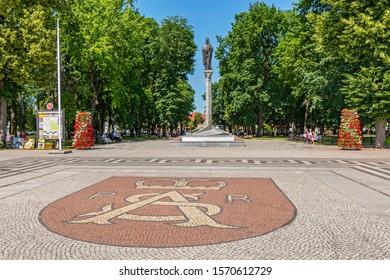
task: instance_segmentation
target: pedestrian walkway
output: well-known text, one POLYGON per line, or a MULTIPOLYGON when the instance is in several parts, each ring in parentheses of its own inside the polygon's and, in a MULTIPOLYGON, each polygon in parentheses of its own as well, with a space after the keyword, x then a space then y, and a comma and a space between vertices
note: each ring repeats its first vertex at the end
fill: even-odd
POLYGON ((0 150, 0 259, 171 259, 390 259, 390 150, 341 151, 336 146, 306 145, 284 141, 251 141, 243 148, 171 148, 168 141, 127 142, 97 147, 93 150, 75 151, 70 154, 50 154, 46 151, 0 150))
MULTIPOLYGON (((75 150, 70 154, 64 155, 68 157, 89 157, 122 158, 120 157, 135 158, 143 157, 152 158, 189 158, 264 158, 268 159, 275 158, 281 159, 308 158, 347 159, 381 159, 388 160, 390 157, 390 149, 379 149, 365 148, 359 151, 342 151, 337 146, 317 145, 306 145, 302 143, 280 140, 245 140, 245 147, 204 147, 178 148, 170 147, 169 140, 129 141, 96 146, 93 150, 75 150)), ((47 150, 0 150, 0 161, 8 159, 12 159, 26 157, 60 157, 60 155, 53 155, 47 150)))

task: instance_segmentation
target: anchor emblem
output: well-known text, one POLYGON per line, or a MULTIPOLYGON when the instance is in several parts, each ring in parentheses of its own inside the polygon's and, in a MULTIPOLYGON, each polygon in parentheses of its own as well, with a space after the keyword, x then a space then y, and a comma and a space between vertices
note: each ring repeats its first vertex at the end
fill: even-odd
POLYGON ((72 239, 99 244, 113 246, 141 248, 170 248, 211 245, 257 237, 281 228, 293 221, 296 215, 296 209, 292 203, 271 178, 218 178, 148 177, 111 177, 52 202, 40 211, 39 220, 49 231, 72 239))
POLYGON ((148 193, 129 196, 125 200, 131 204, 115 209, 113 204, 109 204, 102 207, 101 211, 87 213, 80 215, 74 220, 68 221, 70 223, 93 223, 101 225, 108 225, 113 224, 113 218, 132 221, 168 222, 175 226, 184 227, 188 227, 207 226, 216 228, 231 229, 240 227, 231 226, 219 223, 210 217, 221 213, 221 207, 211 204, 197 202, 204 193, 190 194, 181 194, 176 191, 170 191, 165 193, 148 193), (181 211, 182 215, 166 216, 152 216, 132 214, 133 211, 149 205, 171 207, 177 207, 181 211), (170 198, 171 201, 166 201, 166 198, 170 198), (200 210, 205 208, 205 211, 200 210))

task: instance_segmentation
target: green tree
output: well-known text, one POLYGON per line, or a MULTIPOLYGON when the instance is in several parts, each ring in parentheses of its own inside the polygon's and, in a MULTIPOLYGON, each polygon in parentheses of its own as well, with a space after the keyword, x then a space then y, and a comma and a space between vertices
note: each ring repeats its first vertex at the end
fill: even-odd
POLYGON ((111 90, 104 95, 105 99, 101 101, 97 109, 100 109, 100 120, 101 124, 105 121, 105 116, 104 112, 108 110, 109 122, 110 124, 113 118, 117 124, 124 128, 126 128, 140 136, 142 127, 144 126, 151 112, 151 101, 150 96, 144 87, 145 76, 149 75, 147 69, 149 65, 149 61, 145 58, 146 47, 158 26, 154 20, 145 18, 133 9, 132 6, 127 6, 126 9, 122 9, 122 13, 118 28, 119 36, 116 43, 119 46, 117 52, 120 59, 117 65, 119 77, 118 82, 116 86, 117 90, 111 90))
POLYGON ((150 91, 152 94, 154 106, 156 113, 156 122, 160 124, 165 134, 166 127, 176 126, 178 122, 185 119, 193 109, 193 96, 194 92, 190 87, 187 81, 189 76, 194 70, 196 46, 194 42, 194 34, 192 28, 186 19, 177 16, 164 19, 156 35, 148 46, 151 69, 150 78, 150 91))
POLYGON ((225 108, 225 119, 230 122, 239 117, 238 122, 242 122, 246 125, 251 126, 257 122, 258 127, 257 134, 259 137, 263 132, 263 114, 268 104, 272 102, 271 97, 273 78, 271 69, 274 63, 274 50, 278 43, 278 37, 282 30, 282 25, 284 18, 283 12, 278 9, 274 6, 269 7, 264 3, 255 3, 250 5, 249 11, 236 15, 235 22, 231 30, 225 38, 219 37, 218 40, 220 44, 216 53, 216 57, 220 60, 221 84, 220 89, 223 95, 229 102, 225 108))
MULTIPOLYGON (((211 90, 213 103, 212 101, 212 119, 215 125, 216 124, 222 125, 224 126, 226 125, 226 121, 224 117, 225 108, 224 99, 223 95, 219 88, 220 86, 220 81, 213 83, 212 82, 212 86, 211 90)), ((205 95, 204 98, 205 100, 205 95)))
POLYGON ((390 66, 390 34, 389 30, 390 22, 390 4, 388 0, 370 1, 355 1, 325 0, 321 2, 327 3, 327 9, 321 13, 309 13, 309 18, 314 27, 314 38, 317 44, 318 51, 335 60, 342 60, 350 66, 346 76, 344 90, 347 104, 354 106, 361 110, 361 114, 376 120, 376 141, 375 146, 379 148, 383 147, 385 139, 385 127, 386 119, 390 117, 390 98, 387 83, 390 66))
POLYGON ((347 102, 352 108, 359 108, 362 113, 375 120, 376 136, 376 141, 375 146, 378 148, 383 148, 385 139, 386 139, 385 126, 390 116, 390 70, 380 66, 376 67, 373 66, 369 67, 362 67, 358 73, 346 75, 346 84, 343 90, 345 94, 347 102))
POLYGON ((21 100, 20 93, 21 89, 26 83, 33 82, 41 86, 48 88, 53 88, 53 80, 49 78, 45 77, 45 73, 51 77, 50 73, 54 73, 55 61, 55 21, 53 16, 53 12, 56 2, 54 4, 49 1, 37 0, 33 1, 15 0, 0 1, 0 87, 1 107, 2 133, 4 138, 6 134, 7 116, 7 100, 21 100), (19 89, 17 93, 14 89, 19 89))
POLYGON ((126 41, 132 33, 127 36, 123 32, 124 25, 131 7, 129 1, 109 0, 100 1, 96 0, 71 0, 72 4, 69 10, 60 15, 63 21, 64 39, 64 52, 67 57, 69 75, 80 81, 76 90, 81 91, 82 99, 86 102, 90 102, 89 105, 92 117, 93 125, 96 129, 98 125, 95 121, 98 117, 96 110, 98 104, 107 100, 113 101, 109 96, 119 94, 123 89, 123 72, 125 68, 125 60, 123 54, 128 51, 129 42, 126 41))
POLYGON ((197 112, 193 115, 193 119, 189 122, 189 126, 190 130, 192 130, 197 129, 197 128, 199 125, 204 123, 204 120, 201 113, 197 112))
MULTIPOLYGON (((273 70, 278 76, 280 81, 284 84, 286 93, 285 98, 290 105, 286 107, 290 113, 293 129, 297 120, 301 120, 301 133, 309 127, 320 126, 323 132, 325 126, 333 128, 338 124, 339 113, 343 103, 342 94, 340 90, 341 86, 340 74, 344 72, 345 64, 330 58, 316 50, 316 43, 312 38, 313 28, 307 20, 306 17, 308 7, 304 5, 304 9, 298 6, 297 10, 301 10, 301 14, 297 14, 295 10, 288 13, 288 30, 285 35, 281 38, 276 50, 276 64, 273 70), (296 116, 298 110, 298 115, 303 111, 302 117, 296 116)), ((314 1, 313 7, 309 8, 314 11, 319 11, 325 7, 314 1)), ((313 2, 313 1, 302 1, 305 2, 313 2)))

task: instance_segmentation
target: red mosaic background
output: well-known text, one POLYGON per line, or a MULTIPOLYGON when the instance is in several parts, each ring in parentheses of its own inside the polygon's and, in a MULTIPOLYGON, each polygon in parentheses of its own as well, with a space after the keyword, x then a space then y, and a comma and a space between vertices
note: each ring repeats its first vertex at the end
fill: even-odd
MULTIPOLYGON (((233 226, 239 228, 216 228, 208 226, 182 227, 174 225, 181 222, 143 221, 137 221, 114 218, 109 221, 113 224, 99 224, 91 223, 81 224, 68 222, 74 220, 78 220, 82 214, 101 211, 103 206, 113 204, 114 210, 131 204, 124 199, 130 196, 149 193, 165 193, 173 190, 157 189, 136 189, 136 182, 147 180, 158 181, 154 178, 124 177, 113 177, 88 187, 54 202, 42 210, 39 219, 50 231, 73 239, 102 244, 121 246, 144 247, 170 247, 203 245, 221 243, 263 235, 290 223, 295 217, 296 210, 291 202, 276 185, 271 179, 257 178, 186 178, 192 181, 224 181, 227 185, 220 190, 175 190, 181 194, 195 194, 204 193, 197 202, 218 205, 222 209, 220 213, 210 217, 218 223, 233 226), (243 200, 232 202, 226 201, 226 195, 245 195, 250 198, 250 203, 243 200), (98 192, 103 193, 115 192, 115 195, 104 195, 96 196, 98 192)), ((149 216, 183 215, 178 206, 147 205, 131 212, 133 214, 149 216)), ((161 178, 161 184, 168 179, 175 181, 183 178, 161 178)), ((213 183, 200 182, 201 185, 211 186, 213 183)), ((169 197, 160 201, 169 202, 169 197)), ((198 183, 192 182, 187 185, 197 185, 198 183)), ((203 213, 206 209, 199 207, 203 213)))

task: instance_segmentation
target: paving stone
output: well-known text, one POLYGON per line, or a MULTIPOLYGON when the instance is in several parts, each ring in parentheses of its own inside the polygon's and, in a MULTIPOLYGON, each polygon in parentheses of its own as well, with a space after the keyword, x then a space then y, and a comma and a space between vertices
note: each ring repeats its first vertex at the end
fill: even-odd
MULTIPOLYGON (((49 156, 39 151, 29 151, 23 156, 43 162, 44 158, 55 166, 38 172, 22 174, 0 179, 0 259, 20 260, 24 259, 45 260, 50 259, 75 260, 96 259, 135 260, 143 259, 170 260, 219 259, 245 260, 250 259, 371 259, 375 260, 390 259, 390 225, 385 215, 390 215, 390 209, 385 209, 387 196, 379 191, 387 180, 352 169, 359 162, 373 163, 369 167, 381 172, 388 172, 389 151, 364 150, 360 153, 345 153, 334 147, 311 145, 304 148, 300 144, 281 141, 272 141, 262 144, 250 140, 244 149, 185 149, 178 152, 169 147, 169 142, 152 141, 143 143, 122 143, 119 150, 114 144, 110 150, 76 151, 70 155, 55 155, 49 156), (146 177, 227 178, 270 178, 296 208, 296 217, 287 225, 262 235, 219 243, 165 248, 116 246, 77 240, 51 231, 39 219, 40 214, 51 204, 77 192, 84 190, 113 176, 146 177), (112 159, 107 166, 96 165, 103 159, 112 159), (165 157, 174 151, 175 157, 165 157), (54 168, 59 175, 51 174, 54 168), (190 161, 198 158, 201 162, 190 161), (162 159, 167 162, 158 164, 162 159), (313 163, 305 165, 303 161, 313 163), (189 168, 185 163, 192 164, 189 168)), ((21 152, 0 151, 1 159, 0 166, 9 166, 19 161, 21 152)), ((166 240, 183 238, 174 234, 161 235, 166 240)), ((109 237, 116 238, 115 231, 109 237)), ((146 235, 139 238, 153 238, 146 235)))

